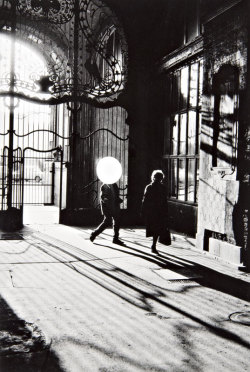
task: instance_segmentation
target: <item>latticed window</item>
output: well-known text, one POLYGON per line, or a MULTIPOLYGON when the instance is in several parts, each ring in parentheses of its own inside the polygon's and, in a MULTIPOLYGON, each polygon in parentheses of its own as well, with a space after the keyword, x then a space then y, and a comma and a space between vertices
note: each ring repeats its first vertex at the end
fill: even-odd
POLYGON ((201 97, 202 89, 202 60, 200 59, 184 65, 170 73, 168 79, 170 90, 170 108, 166 122, 165 147, 164 161, 168 180, 169 193, 170 197, 184 202, 196 203, 197 199, 199 164, 199 142, 201 97))

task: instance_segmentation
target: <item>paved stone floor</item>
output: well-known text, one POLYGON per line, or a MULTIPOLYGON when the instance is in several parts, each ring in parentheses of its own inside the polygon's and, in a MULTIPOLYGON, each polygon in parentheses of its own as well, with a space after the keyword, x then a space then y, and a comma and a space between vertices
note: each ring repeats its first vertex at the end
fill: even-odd
POLYGON ((159 372, 214 371, 250 372, 250 325, 232 321, 232 314, 239 313, 250 314, 250 275, 213 259, 195 250, 195 240, 179 235, 172 235, 172 246, 159 245, 159 256, 152 254, 150 250, 150 239, 146 238, 143 229, 137 228, 121 230, 121 237, 127 246, 122 247, 112 243, 112 232, 109 228, 92 243, 88 240, 91 229, 50 224, 28 226, 14 236, 2 236, 0 243, 0 307, 1 311, 0 332, 0 372, 52 372, 124 372, 155 371, 159 372))

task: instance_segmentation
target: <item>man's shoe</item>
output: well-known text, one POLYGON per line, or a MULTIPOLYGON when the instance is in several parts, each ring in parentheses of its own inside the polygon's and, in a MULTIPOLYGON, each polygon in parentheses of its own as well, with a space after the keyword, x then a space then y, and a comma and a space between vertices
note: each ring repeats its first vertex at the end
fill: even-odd
POLYGON ((127 245, 119 239, 118 238, 114 238, 113 241, 113 243, 118 245, 125 246, 127 245))
POLYGON ((96 237, 96 235, 92 233, 91 233, 90 237, 90 241, 93 242, 94 242, 94 241, 96 237))

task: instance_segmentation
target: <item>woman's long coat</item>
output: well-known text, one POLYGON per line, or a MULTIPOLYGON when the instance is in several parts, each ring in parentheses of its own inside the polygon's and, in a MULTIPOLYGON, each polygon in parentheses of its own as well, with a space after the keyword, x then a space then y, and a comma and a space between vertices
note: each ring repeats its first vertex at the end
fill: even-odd
POLYGON ((158 182, 153 182, 146 186, 144 193, 142 204, 142 214, 145 220, 146 228, 146 236, 149 237, 155 235, 159 236, 163 233, 167 226, 167 219, 168 215, 167 208, 167 196, 165 187, 162 183, 158 182))

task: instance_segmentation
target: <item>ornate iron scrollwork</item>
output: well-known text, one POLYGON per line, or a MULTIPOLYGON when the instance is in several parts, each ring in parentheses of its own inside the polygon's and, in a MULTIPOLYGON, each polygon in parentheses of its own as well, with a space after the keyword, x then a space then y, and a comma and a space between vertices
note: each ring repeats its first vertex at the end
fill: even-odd
POLYGON ((126 58, 126 53, 125 38, 120 27, 117 27, 118 22, 114 17, 108 7, 98 0, 93 1, 89 0, 81 0, 81 6, 82 12, 80 12, 80 26, 87 40, 87 49, 89 52, 89 57, 86 61, 85 66, 90 74, 98 82, 90 91, 90 93, 98 96, 113 94, 120 90, 124 83, 124 62, 123 58, 126 58), (110 51, 109 42, 116 42, 115 37, 118 33, 120 44, 120 58, 110 51), (97 60, 100 64, 100 58, 105 65, 105 70, 102 77, 97 65, 97 60))
POLYGON ((17 8, 20 13, 26 16, 30 16, 34 19, 43 20, 47 20, 50 22, 57 24, 62 24, 68 22, 73 17, 74 5, 74 1, 70 0, 59 0, 61 1, 55 0, 19 0, 17 3, 17 8))
MULTIPOLYGON (((15 96, 49 104, 56 104, 61 102, 80 101, 89 103, 100 107, 115 104, 119 94, 124 90, 126 80, 127 46, 122 28, 113 12, 100 0, 18 0, 11 2, 6 8, 6 2, 0 1, 0 19, 3 25, 2 31, 18 40, 24 40, 41 52, 46 61, 47 67, 47 72, 35 77, 30 75, 26 80, 21 77, 15 79, 15 89, 10 93, 15 96), (15 31, 13 34, 13 3, 15 6, 15 31), (5 9, 1 13, 1 7, 5 9)), ((8 95, 9 80, 6 74, 0 77, 1 86, 8 87, 0 90, 0 95, 8 95)), ((19 57, 16 53, 14 66, 19 57)), ((15 67, 11 74, 16 74, 15 67)))

